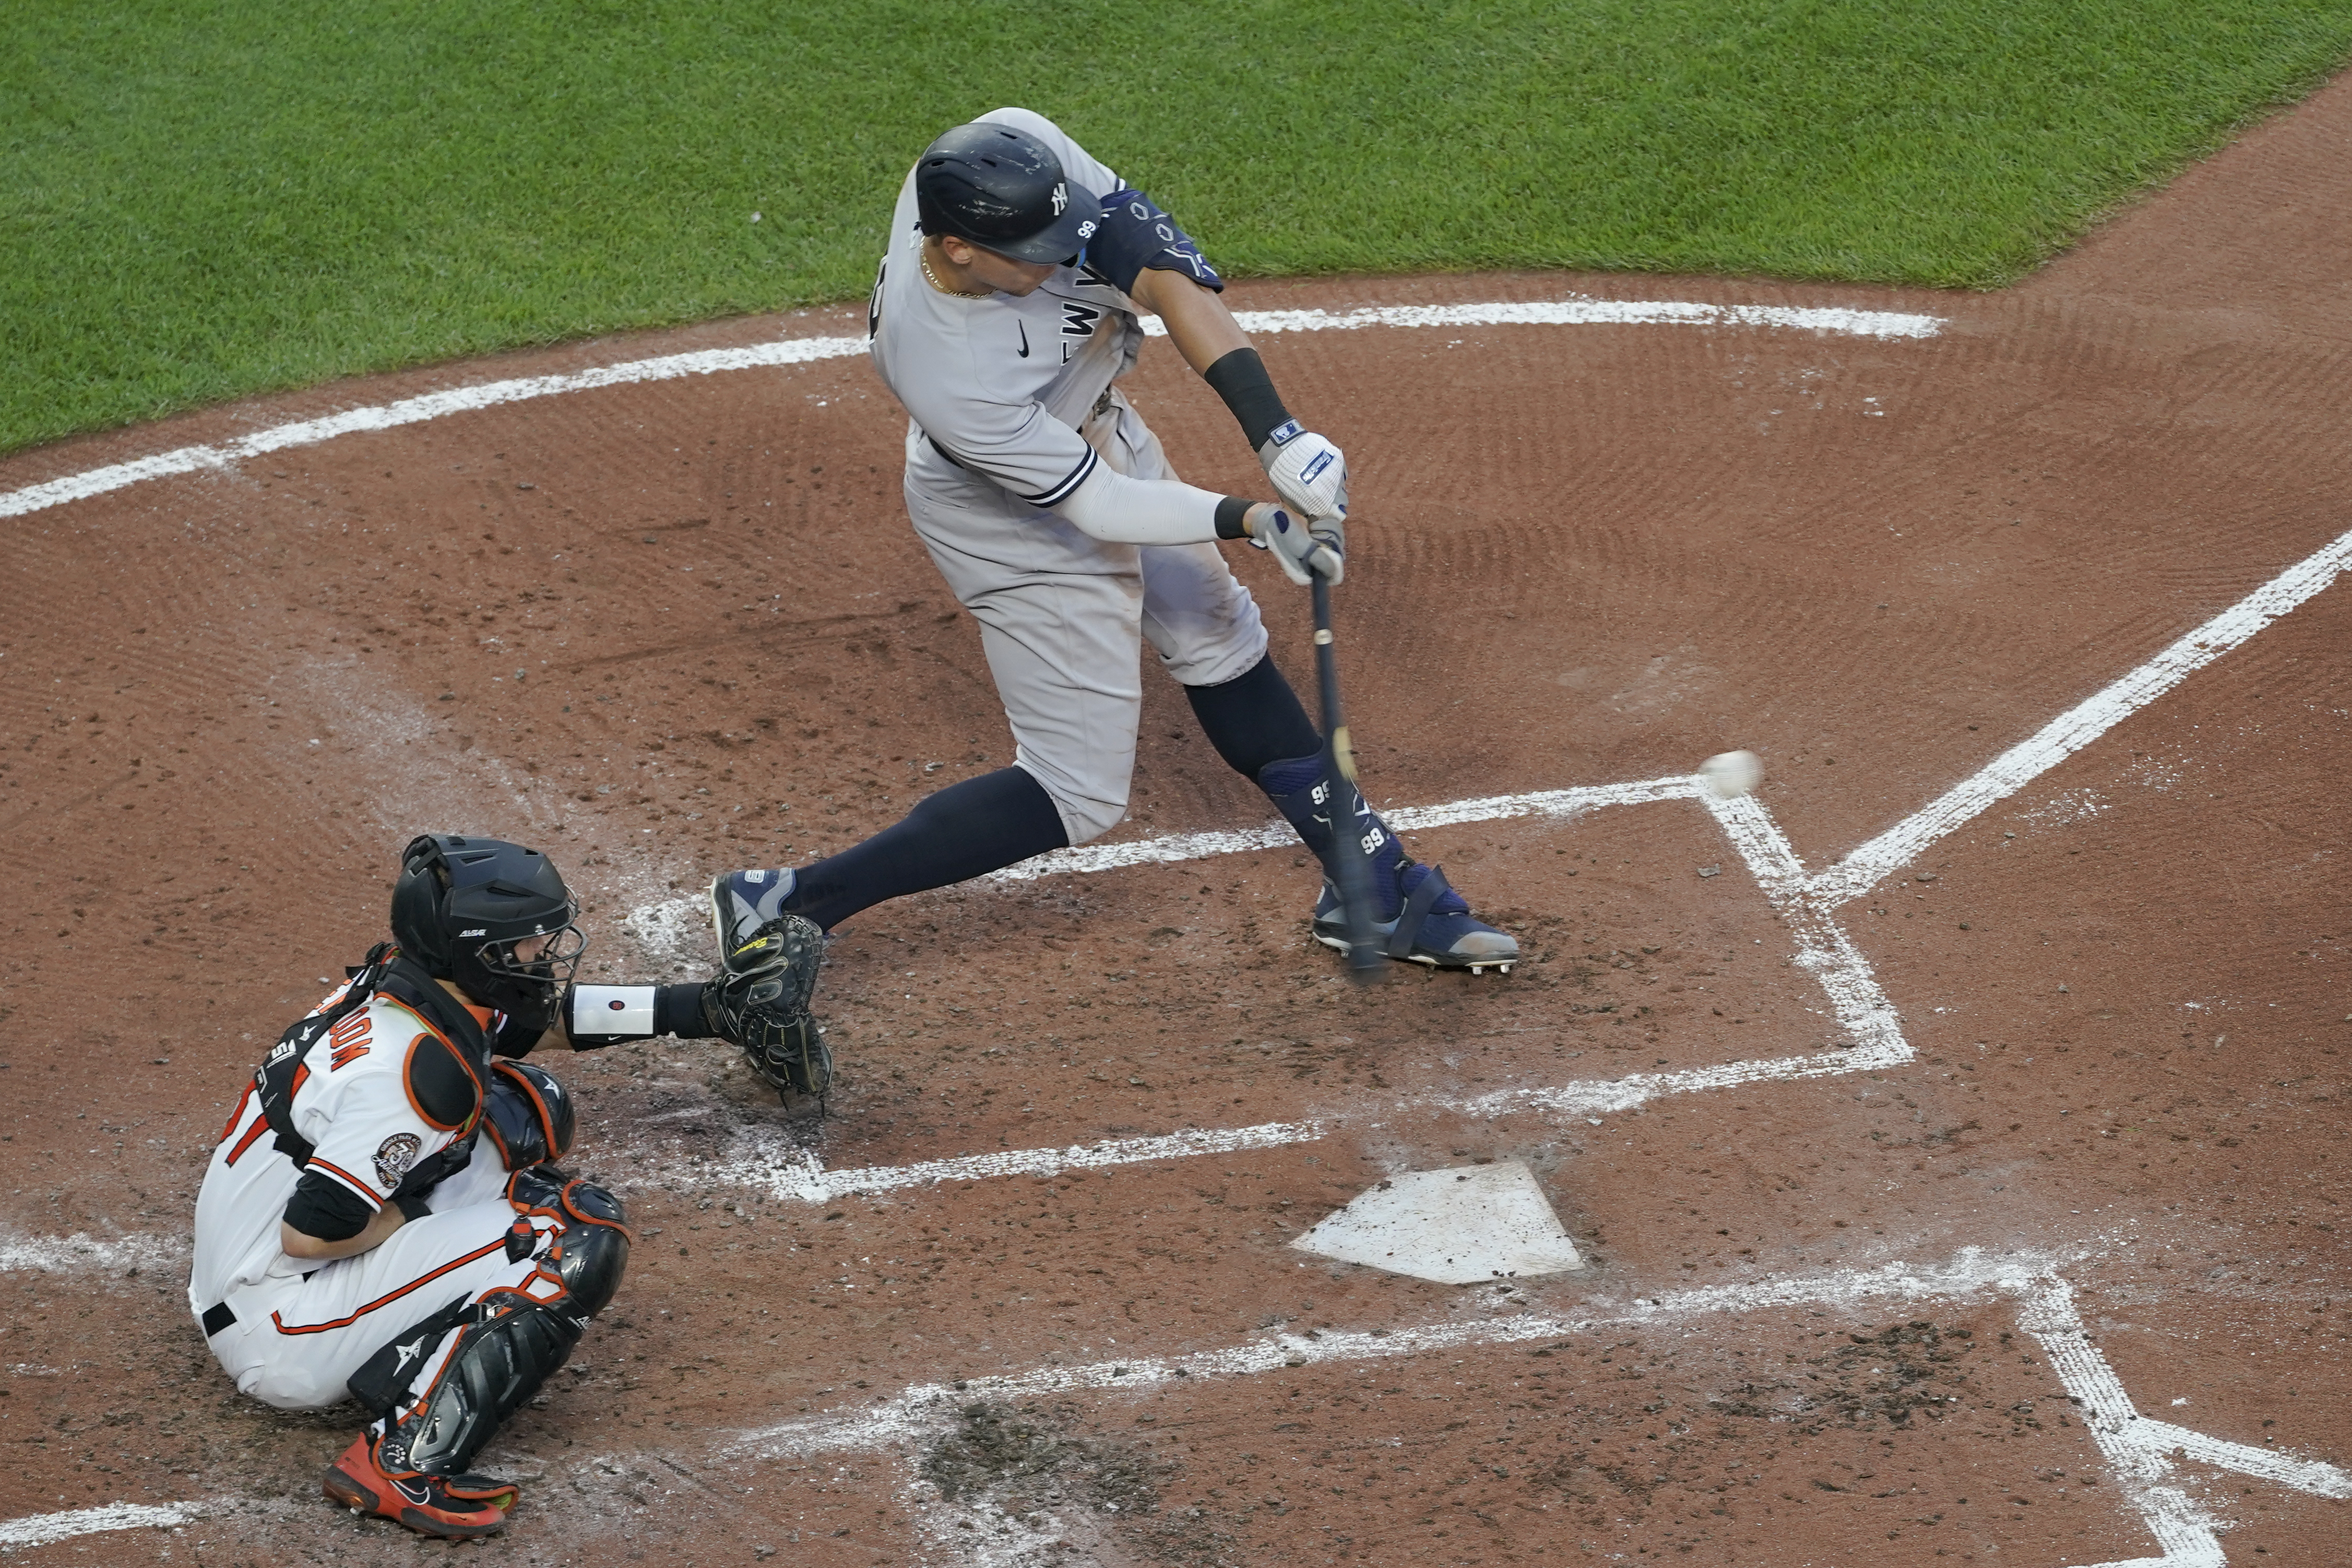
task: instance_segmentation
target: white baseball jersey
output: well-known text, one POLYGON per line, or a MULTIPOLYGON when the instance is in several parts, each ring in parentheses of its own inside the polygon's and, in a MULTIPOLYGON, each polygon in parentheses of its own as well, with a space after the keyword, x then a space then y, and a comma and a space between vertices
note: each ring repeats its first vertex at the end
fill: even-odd
MULTIPOLYGON (((484 1139, 465 1165, 443 1176, 426 1195, 432 1212, 404 1225, 374 1249, 325 1263, 291 1258, 280 1248, 279 1226, 307 1173, 278 1148, 257 1088, 250 1081, 212 1156, 198 1199, 188 1301, 214 1353, 242 1392, 281 1408, 313 1408, 344 1399, 346 1380, 383 1344, 455 1300, 501 1289, 561 1293, 527 1250, 518 1257, 507 1239, 519 1212, 505 1194, 509 1176, 496 1145, 484 1139)), ((487 1097, 478 1062, 417 1009, 381 989, 300 1053, 288 1105, 294 1131, 311 1146, 307 1170, 371 1213, 391 1200, 418 1167, 454 1162, 456 1146, 474 1138, 487 1097)), ((491 1030, 498 1016, 468 1007, 475 1019, 491 1030)), ((313 1010, 312 1017, 342 997, 340 988, 313 1010)))
MULTIPOLYGON (((485 1091, 464 1053, 418 1012, 379 989, 366 1004, 342 1019, 310 1047, 298 1068, 291 1106, 295 1128, 314 1148, 307 1167, 346 1189, 372 1211, 382 1207, 416 1163, 474 1132, 485 1091)), ((199 1315, 238 1287, 257 1283, 284 1260, 278 1228, 304 1170, 277 1150, 255 1086, 250 1081, 208 1166, 196 1210, 190 1307, 199 1315)), ((339 987, 311 1015, 323 1011, 344 994, 339 987)), ((487 1027, 491 1015, 474 1008, 487 1027)))

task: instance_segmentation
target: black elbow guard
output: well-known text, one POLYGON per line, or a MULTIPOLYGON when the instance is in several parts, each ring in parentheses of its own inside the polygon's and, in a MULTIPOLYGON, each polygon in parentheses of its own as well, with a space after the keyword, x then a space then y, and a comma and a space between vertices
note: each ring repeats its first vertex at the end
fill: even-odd
POLYGON ((571 1151, 577 1121, 572 1100, 558 1081, 545 1070, 529 1064, 504 1060, 494 1062, 484 1119, 485 1127, 500 1153, 503 1165, 510 1172, 560 1161, 571 1151))

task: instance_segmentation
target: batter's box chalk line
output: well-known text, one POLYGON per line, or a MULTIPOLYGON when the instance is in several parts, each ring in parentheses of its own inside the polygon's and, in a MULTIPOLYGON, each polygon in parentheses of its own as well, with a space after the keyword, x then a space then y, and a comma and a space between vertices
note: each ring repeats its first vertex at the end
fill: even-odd
MULTIPOLYGON (((1796 961, 1821 983, 1849 1046, 1831 1053, 1497 1093, 1426 1104, 1488 1116, 1520 1110, 1564 1114, 1620 1112, 1664 1095, 1877 1070, 1906 1063, 1916 1055, 1870 966, 1831 913, 1913 862, 1927 848, 2098 740, 2122 721, 2330 586, 2352 563, 2352 531, 2346 531, 2054 719, 1923 807, 1819 872, 1808 872, 1757 796, 1717 797, 1698 774, 1464 801, 1391 812, 1390 821, 1403 831, 1519 817, 1566 818, 1594 808, 1675 799, 1698 800, 1715 817, 1793 939, 1796 961)), ((827 1172, 817 1156, 765 1130, 745 1132, 719 1162, 677 1173, 683 1181, 719 1180, 814 1204, 850 1192, 875 1192, 990 1176, 1038 1174, 1318 1141, 1340 1122, 1365 1119, 1339 1113, 1297 1121, 1046 1149, 1003 1152, 907 1165, 827 1172)), ((1008 882, 1280 847, 1294 842, 1285 824, 1230 832, 1180 835, 1057 851, 993 875, 1008 882)), ((639 931, 686 930, 689 900, 634 910, 625 922, 639 931)))
MULTIPOLYGON (((58 478, 0 494, 0 519, 28 514, 155 479, 232 468, 244 460, 359 433, 376 432, 529 400, 696 376, 775 368, 860 356, 867 350, 863 337, 814 337, 666 355, 571 373, 481 383, 275 426, 223 443, 191 446, 58 478)), ((1946 320, 1933 315, 1836 308, 1803 308, 1664 301, 1620 301, 1573 295, 1559 300, 1326 310, 1244 311, 1235 318, 1246 332, 1275 332, 1398 328, 1657 325, 1799 331, 1885 340, 1929 338, 1938 335, 1946 320)), ((1155 317, 1143 323, 1146 335, 1165 336, 1155 317)))
MULTIPOLYGON (((1088 1393, 1162 1392, 1197 1380, 1233 1379, 1322 1365, 1390 1361, 1451 1352, 1570 1341, 1620 1329, 1684 1322, 1708 1315, 1812 1307, 1858 1308, 1869 1303, 2007 1298, 2015 1303, 2019 1323, 2043 1349, 2051 1369, 2100 1449, 2125 1505, 2142 1518, 2160 1554, 2104 1564, 2098 1568, 2224 1568, 2219 1522, 2179 1485, 2175 1457, 2326 1499, 2352 1499, 2352 1473, 2329 1463, 2210 1436, 2139 1415, 2081 1319, 2059 1259, 2044 1255, 1992 1255, 1972 1247, 1937 1265, 1903 1264, 1750 1284, 1698 1288, 1597 1307, 1584 1315, 1524 1313, 1474 1322, 1446 1321, 1372 1333, 1321 1330, 1313 1337, 1277 1331, 1244 1344, 1173 1357, 1140 1357, 915 1385, 864 1409, 829 1412, 737 1434, 720 1450, 726 1459, 806 1459, 831 1453, 893 1452, 907 1469, 902 1499, 919 1509, 925 1503, 913 1470, 922 1444, 951 1429, 962 1409, 975 1403, 1011 1405, 1088 1393)), ((936 1540, 954 1541, 951 1529, 934 1532, 936 1540)))
MULTIPOLYGON (((1815 976, 1848 1046, 1830 1052, 1460 1097, 1436 1096, 1365 1103, 1292 1121, 1045 1148, 1005 1150, 904 1164, 828 1171, 818 1154, 777 1129, 742 1129, 724 1153, 689 1166, 651 1156, 640 1166, 639 1182, 666 1185, 748 1187, 783 1200, 820 1205, 850 1194, 876 1194, 951 1182, 1055 1173, 1314 1142, 1346 1125, 1371 1125, 1407 1110, 1454 1111, 1483 1119, 1510 1114, 1599 1115, 1624 1111, 1665 1096, 1885 1069, 1909 1061, 1915 1054, 1867 962, 1808 889, 1803 871, 1777 825, 1754 795, 1720 799, 1696 774, 1528 794, 1482 797, 1385 814, 1401 832, 1517 818, 1555 824, 1599 808, 1674 801, 1698 801, 1714 816, 1791 935, 1794 963, 1815 976)), ((1295 845, 1292 829, 1279 822, 1247 830, 1173 836, 1054 851, 989 878, 1009 885, 1059 875, 1095 874, 1295 845)), ((635 933, 683 931, 698 901, 676 899, 632 911, 623 923, 635 933)))

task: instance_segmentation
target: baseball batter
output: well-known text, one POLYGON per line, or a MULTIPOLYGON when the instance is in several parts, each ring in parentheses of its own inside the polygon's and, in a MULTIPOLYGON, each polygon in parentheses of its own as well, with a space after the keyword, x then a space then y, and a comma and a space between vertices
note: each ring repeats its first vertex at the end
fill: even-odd
POLYGON ((189 1304, 212 1351, 241 1392, 281 1408, 319 1408, 352 1396, 374 1418, 323 1477, 332 1500, 436 1537, 476 1537, 500 1529, 519 1493, 515 1484, 470 1472, 474 1454, 562 1363, 619 1285, 631 1243, 617 1197, 556 1167, 574 1135, 573 1108, 554 1077, 517 1058, 550 1034, 583 1049, 662 1033, 759 1040, 753 988, 773 989, 782 953, 746 935, 732 944, 743 956, 709 984, 607 987, 568 984, 583 945, 572 899, 556 868, 535 851, 499 840, 442 834, 412 841, 392 899, 393 938, 276 1044, 241 1097, 208 1166, 196 1207, 189 1304))
MULTIPOLYGON (((711 888, 722 932, 795 913, 825 929, 885 899, 964 879, 1108 832, 1127 813, 1141 696, 1139 647, 1148 640, 1223 759, 1261 786, 1327 868, 1311 929, 1328 946, 1348 945, 1331 873, 1337 830, 1372 847, 1378 938, 1391 957, 1444 968, 1508 968, 1519 953, 1514 938, 1476 920, 1436 868, 1412 862, 1346 780, 1326 775, 1319 735, 1269 654, 1257 607, 1219 554, 1219 542, 1243 539, 1273 552, 1292 581, 1344 574, 1347 472, 1340 449, 1292 417, 1221 296, 1223 282, 1176 220, 1039 114, 1009 107, 947 132, 922 154, 903 183, 868 311, 874 366, 908 411, 904 492, 912 523, 957 598, 973 616, 1017 745, 1013 765, 932 794, 898 824, 844 852, 796 869, 722 873, 711 888), (1272 504, 1204 491, 1178 479, 1150 429, 1118 386, 1141 349, 1140 314, 1159 315, 1177 350, 1228 405, 1280 499, 1272 504)), ((779 1085, 821 1088, 826 1063, 812 1033, 806 1061, 772 1063, 779 1085)))

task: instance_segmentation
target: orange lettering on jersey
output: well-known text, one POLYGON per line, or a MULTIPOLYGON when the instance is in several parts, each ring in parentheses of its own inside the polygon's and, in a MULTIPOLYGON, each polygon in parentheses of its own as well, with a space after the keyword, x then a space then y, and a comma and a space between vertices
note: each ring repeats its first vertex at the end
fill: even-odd
POLYGON ((337 1070, 368 1053, 370 1047, 364 1043, 372 1026, 369 1012, 363 1009, 342 1019, 331 1029, 328 1037, 332 1048, 331 1070, 337 1070))

